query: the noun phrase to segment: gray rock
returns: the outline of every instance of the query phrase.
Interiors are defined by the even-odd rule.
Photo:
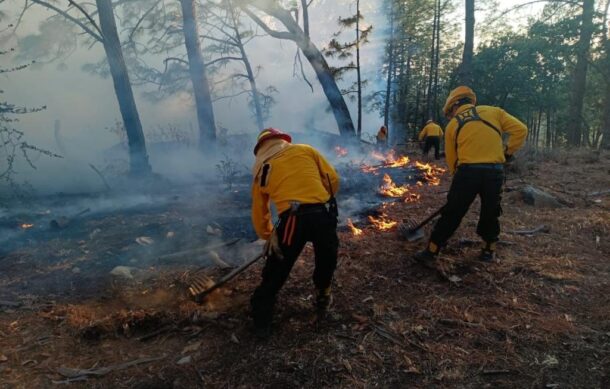
[[[557,198],[546,192],[530,185],[526,185],[520,192],[522,199],[526,204],[531,205],[535,207],[546,208],[558,208],[563,207],[563,203],[562,205]]]

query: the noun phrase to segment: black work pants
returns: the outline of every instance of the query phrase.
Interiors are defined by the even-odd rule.
[[[441,214],[441,218],[437,222],[431,236],[431,241],[440,247],[444,246],[459,226],[473,201],[479,194],[481,201],[480,215],[476,233],[486,242],[490,243],[497,242],[500,231],[499,217],[502,213],[501,202],[501,197],[504,174],[502,168],[478,167],[467,166],[459,166],[451,185],[446,204]]]
[[[440,137],[438,136],[428,136],[425,140],[424,151],[424,155],[427,156],[431,148],[434,147],[435,160],[436,159],[437,160],[441,157],[439,152],[440,148]]]
[[[319,290],[324,290],[331,286],[332,279],[337,263],[337,257],[339,241],[336,230],[337,226],[336,216],[331,216],[324,206],[320,204],[319,208],[310,208],[296,214],[294,231],[286,227],[289,215],[289,211],[283,213],[280,217],[280,222],[277,228],[278,237],[283,255],[283,260],[272,255],[267,260],[262,273],[262,281],[260,285],[255,291],[251,299],[252,312],[255,325],[262,326],[270,324],[277,295],[283,285],[287,279],[293,266],[307,242],[313,242],[315,258],[315,269],[313,275],[314,286]],[[292,242],[287,242],[289,236]]]

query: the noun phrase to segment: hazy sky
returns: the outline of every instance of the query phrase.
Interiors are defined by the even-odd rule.
[[[30,68],[24,71],[0,75],[0,84],[8,100],[14,103],[32,106],[47,105],[46,111],[22,117],[19,127],[25,131],[30,141],[47,147],[53,151],[57,150],[53,135],[53,124],[56,119],[61,120],[63,139],[71,155],[63,161],[53,161],[49,164],[59,170],[80,165],[90,175],[86,161],[100,163],[99,151],[117,143],[117,138],[107,130],[120,116],[111,80],[97,77],[83,71],[83,65],[103,59],[103,49],[99,44],[91,48],[81,46],[65,60]],[[280,92],[275,96],[277,103],[267,124],[290,131],[301,131],[307,122],[313,122],[319,130],[336,132],[336,125],[331,114],[325,110],[327,103],[308,62],[305,66],[309,79],[313,81],[315,89],[313,93],[305,83],[293,77],[293,61],[296,50],[294,43],[265,37],[254,40],[247,48],[254,66],[262,66],[257,84],[263,88],[272,85]],[[156,105],[142,97],[143,88],[135,88],[136,98],[144,128],[174,124],[182,127],[197,126],[192,103],[183,98],[175,97]],[[368,92],[383,89],[384,82],[379,73],[383,47],[383,24],[384,16],[378,8],[379,0],[361,0],[364,17],[376,26],[369,45],[363,51],[363,71],[371,83]],[[340,16],[348,16],[354,12],[352,0],[317,0],[311,8],[312,33],[314,42],[321,48],[338,28],[335,20]],[[224,101],[215,104],[217,123],[233,133],[250,132],[254,134],[257,130],[245,104],[245,98]],[[24,20],[16,38],[38,31],[39,22],[51,13],[35,6]],[[366,113],[364,120],[364,131],[373,134],[382,122],[377,113]],[[15,15],[22,0],[7,0],[0,7],[9,16],[5,22]],[[5,48],[18,46],[18,40],[5,32],[0,43]],[[500,1],[502,9],[525,1]],[[485,23],[484,12],[478,12],[477,23]],[[2,56],[2,67],[10,66],[11,59]],[[538,4],[527,9],[529,15],[541,8]],[[163,58],[159,58],[157,65],[161,69]],[[460,12],[455,18],[459,21],[463,16]],[[350,103],[355,121],[354,104]],[[75,174],[74,180],[80,180],[80,174]]]

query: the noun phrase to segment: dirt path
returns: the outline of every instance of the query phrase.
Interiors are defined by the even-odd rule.
[[[511,179],[507,186],[516,190],[529,182],[551,193],[570,206],[554,209],[536,208],[523,204],[516,191],[505,195],[502,240],[498,263],[482,264],[476,260],[478,247],[463,239],[475,240],[476,211],[471,212],[441,258],[438,272],[415,265],[410,257],[423,243],[404,243],[395,231],[379,232],[368,226],[358,238],[341,231],[340,265],[336,275],[335,302],[330,318],[317,324],[312,314],[311,249],[307,247],[279,298],[274,336],[267,342],[256,341],[249,332],[248,297],[258,281],[260,265],[215,295],[202,307],[187,300],[174,282],[180,275],[178,269],[157,270],[156,278],[109,284],[107,294],[73,304],[34,297],[21,307],[1,306],[0,323],[0,387],[51,387],[53,382],[68,382],[73,375],[72,387],[159,387],[333,387],[542,388],[610,388],[610,195],[586,196],[592,192],[610,189],[610,155],[592,162],[578,156],[521,167],[523,179]],[[394,220],[421,218],[442,203],[448,180],[440,187],[421,188],[422,201],[387,206],[385,212]],[[527,236],[506,233],[545,224],[551,232]],[[93,369],[79,372],[60,368]]]

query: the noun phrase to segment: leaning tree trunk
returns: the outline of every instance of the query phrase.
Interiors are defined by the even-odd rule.
[[[465,20],[465,41],[462,62],[459,71],[459,79],[461,84],[471,86],[473,82],[473,78],[472,65],[473,61],[474,39],[475,15],[475,0],[465,0],[465,9],[466,13]]]
[[[593,24],[594,4],[594,0],[583,0],[583,9],[580,36],[577,46],[577,62],[573,73],[572,92],[570,100],[569,115],[571,127],[568,134],[568,143],[573,146],[581,146],[583,136],[582,115],[584,100],[586,89],[586,82],[591,40],[594,28]]]
[[[135,176],[147,175],[152,171],[149,163],[143,131],[126,65],[124,59],[118,34],[111,0],[96,0],[97,9],[99,13],[100,28],[103,35],[103,43],[119,106],[128,140],[130,163],[130,173]]]
[[[248,57],[244,46],[238,31],[236,30],[237,34],[236,37],[238,42],[238,46],[243,60],[251,90],[253,104],[255,109],[255,113],[257,125],[259,130],[265,129],[263,111],[262,104],[258,90],[256,82],[255,75]]]
[[[303,53],[312,66],[332,109],[336,121],[341,135],[347,136],[351,136],[355,135],[355,131],[348,107],[338,86],[323,55],[307,37],[306,39],[297,42]]]
[[[272,37],[294,41],[301,50],[311,65],[321,85],[325,95],[333,112],[340,134],[343,136],[351,137],[355,135],[355,128],[349,110],[342,94],[323,55],[311,40],[304,32],[288,10],[284,9],[275,0],[253,0],[247,2],[243,9],[250,17]],[[247,8],[248,3],[280,21],[289,32],[282,32],[273,30]]]
[[[191,0],[180,0],[182,10],[183,24],[183,30],[187,54],[189,62],[189,71],[194,93],[200,134],[199,144],[200,150],[210,150],[216,139],[216,130],[213,106],[208,80],[206,74],[205,64],[202,55],[196,19],[195,1]]]

